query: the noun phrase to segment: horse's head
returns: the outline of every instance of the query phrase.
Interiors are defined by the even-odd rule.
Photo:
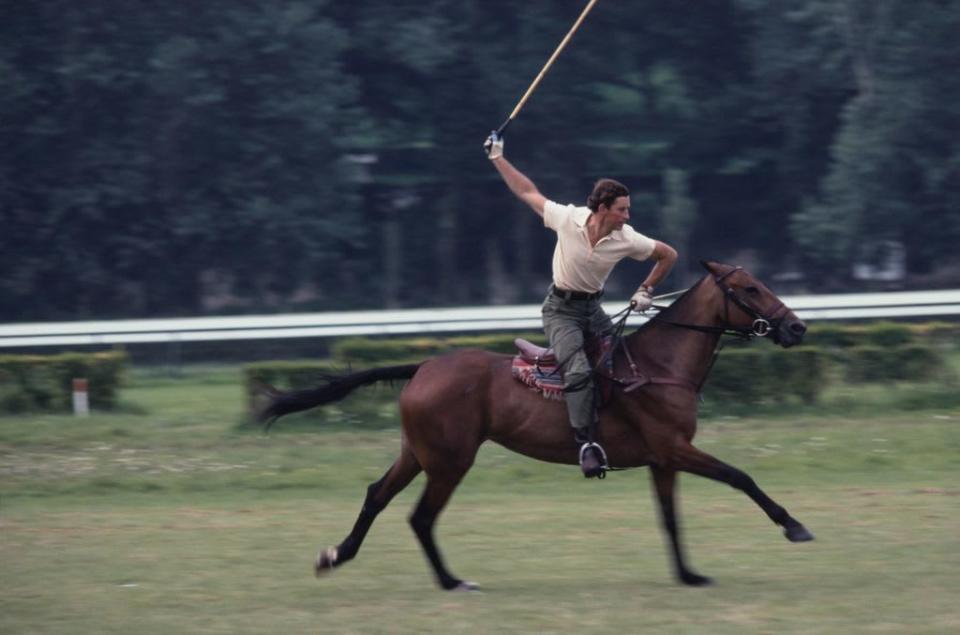
[[[786,348],[800,343],[808,327],[770,289],[743,268],[714,262],[701,261],[702,265],[706,268],[723,297],[720,318],[726,327],[745,332],[751,332],[756,335],[769,335],[774,342]]]

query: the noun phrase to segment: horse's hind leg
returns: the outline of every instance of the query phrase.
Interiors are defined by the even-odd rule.
[[[677,577],[685,584],[693,586],[707,585],[712,582],[710,578],[698,574],[687,567],[679,534],[679,526],[675,506],[676,470],[651,465],[652,481],[660,506],[662,526],[670,538]]]
[[[426,488],[409,521],[435,573],[438,582],[444,590],[473,590],[477,588],[474,583],[462,580],[452,575],[446,567],[434,538],[434,526],[437,518],[467,470],[446,470],[441,473],[428,473]]]
[[[801,542],[813,540],[813,535],[799,522],[791,516],[785,509],[770,498],[761,490],[749,475],[688,444],[684,444],[675,450],[673,466],[680,470],[692,473],[725,483],[747,494],[768,516],[773,522],[783,527],[785,536],[792,542]]]
[[[319,576],[323,572],[339,566],[355,557],[367,533],[378,514],[383,510],[396,494],[403,490],[422,469],[416,458],[408,448],[404,446],[399,457],[382,478],[368,487],[367,494],[359,515],[349,535],[337,546],[328,548],[319,553],[315,562],[315,574]]]

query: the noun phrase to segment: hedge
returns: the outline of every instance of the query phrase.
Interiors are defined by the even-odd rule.
[[[72,381],[75,377],[88,379],[88,392],[91,409],[110,409],[114,407],[118,388],[121,384],[128,359],[126,353],[119,351],[93,353],[69,353],[48,356],[36,355],[0,355],[0,413],[15,413],[31,411],[64,412],[72,410]]]
[[[814,324],[804,339],[809,345],[786,349],[762,341],[740,342],[732,339],[719,358],[704,387],[705,399],[722,403],[815,403],[824,389],[837,375],[850,382],[895,381],[929,381],[948,377],[948,369],[942,349],[960,333],[960,325],[949,323],[906,324],[887,322],[860,324]],[[332,371],[417,362],[461,348],[478,348],[503,353],[514,353],[515,332],[461,337],[350,338],[337,341],[331,349],[332,359],[327,361],[269,362],[247,365],[246,372],[248,387],[256,380],[291,388],[300,388],[315,385],[323,374]],[[543,333],[521,333],[524,338],[542,345],[546,343]]]
[[[828,353],[816,347],[803,347],[788,349],[759,345],[746,348],[724,350],[711,371],[703,390],[706,399],[726,403],[782,403],[791,402],[814,403],[827,383]]]
[[[839,356],[845,371],[844,377],[848,382],[857,383],[895,381],[929,381],[949,378],[947,365],[940,350],[935,348],[919,344],[908,344],[903,346],[890,347],[868,346],[855,346],[842,351]]]
[[[497,334],[458,337],[368,338],[357,337],[340,340],[331,347],[331,356],[342,364],[379,365],[416,362],[460,348],[474,347],[504,353],[513,353],[515,333]],[[806,345],[826,349],[842,350],[860,346],[895,347],[910,345],[950,344],[960,338],[960,324],[941,322],[913,324],[879,321],[861,324],[816,323],[811,326],[804,340]],[[754,342],[742,342],[730,339],[727,351],[753,348]],[[544,346],[546,340],[542,333],[534,332],[519,335]],[[845,364],[845,358],[840,354],[835,360]]]
[[[838,351],[820,347],[805,346],[783,350],[776,347],[757,346],[735,349],[726,349],[720,356],[705,385],[704,393],[708,399],[726,403],[754,403],[767,402],[782,403],[794,400],[813,404],[832,379],[831,367],[837,367],[843,380],[853,383],[904,381],[916,382],[953,381],[953,376],[940,349],[920,344],[906,344],[898,346],[854,346]]]
[[[906,344],[913,340],[917,336],[909,325],[882,321],[865,324],[844,325],[828,323],[812,325],[804,340],[819,346],[837,348],[847,348],[857,346],[896,346]]]
[[[706,391],[714,400],[752,403],[768,400],[814,402],[826,381],[824,377],[827,354],[815,348],[801,348],[785,351],[775,346],[759,346],[725,351],[718,360],[706,385]],[[431,356],[457,348],[477,347],[494,350],[499,346],[502,352],[514,352],[513,336],[500,336],[499,340],[486,336],[474,338],[452,338],[448,340],[429,340],[425,338],[392,341],[389,347],[369,346],[365,343],[384,344],[373,340],[354,340],[342,350],[361,351],[369,354],[357,354],[354,358],[367,358],[371,363],[359,364],[354,370],[370,366],[421,361]],[[258,381],[288,389],[297,389],[315,386],[326,373],[348,370],[347,366],[334,360],[318,361],[291,361],[263,362],[248,365],[244,368],[248,395],[253,396]],[[466,345],[453,347],[453,342]]]
[[[258,382],[267,384],[285,389],[300,389],[315,386],[325,374],[348,370],[348,368],[329,360],[286,360],[280,361],[257,362],[245,365],[243,371],[246,384],[249,388]]]
[[[823,347],[840,348],[848,348],[856,346],[898,346],[913,343],[954,342],[960,335],[960,323],[945,322],[901,323],[885,321],[878,321],[860,324],[840,324],[828,322],[812,324],[805,337],[806,343]]]

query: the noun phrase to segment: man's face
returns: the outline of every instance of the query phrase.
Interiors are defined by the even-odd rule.
[[[608,207],[602,204],[599,206],[598,210],[613,227],[614,230],[620,230],[629,219],[630,203],[630,198],[627,196],[622,196],[615,199],[612,204]]]

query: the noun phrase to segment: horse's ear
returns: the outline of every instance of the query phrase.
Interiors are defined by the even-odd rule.
[[[713,265],[710,261],[702,260],[703,259],[699,260],[700,264],[709,272],[713,274],[714,273],[715,273],[713,269]]]

